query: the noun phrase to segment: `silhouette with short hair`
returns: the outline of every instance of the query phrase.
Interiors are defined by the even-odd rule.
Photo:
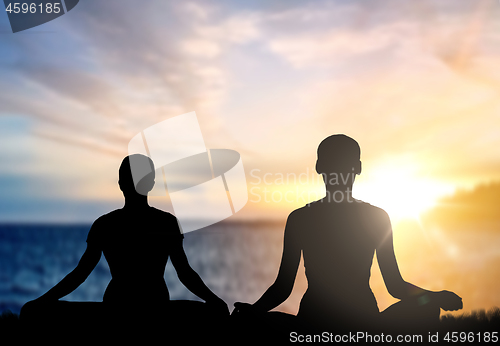
[[[119,169],[119,186],[125,198],[124,207],[113,211],[98,218],[93,224],[88,234],[87,247],[76,268],[51,289],[40,297],[24,305],[21,312],[21,319],[35,324],[40,323],[50,314],[52,318],[62,321],[67,317],[76,319],[81,323],[90,322],[90,319],[98,319],[102,314],[134,319],[133,314],[141,313],[147,315],[152,320],[159,318],[176,319],[181,323],[191,323],[201,316],[208,319],[217,316],[230,315],[226,303],[211,291],[189,264],[183,248],[183,237],[176,216],[148,205],[147,195],[154,185],[154,165],[151,159],[143,155],[137,154],[128,156],[123,160]],[[112,278],[105,291],[102,303],[92,302],[67,302],[58,300],[70,293],[83,283],[98,263],[101,257],[102,252],[108,263]],[[165,265],[170,258],[180,280],[189,290],[206,302],[188,301],[170,301],[169,293],[164,278]],[[148,173],[134,185],[133,169]]]
[[[275,281],[254,305],[237,302],[233,314],[241,318],[255,315],[266,318],[260,313],[269,311],[284,302],[291,294],[300,260],[302,254],[308,287],[301,301],[296,321],[302,326],[314,328],[352,329],[360,331],[361,326],[368,327],[381,322],[388,326],[396,324],[411,325],[418,323],[435,322],[439,320],[440,309],[453,310],[462,309],[462,299],[455,294],[447,291],[434,292],[423,289],[404,281],[400,273],[393,248],[393,236],[389,217],[385,211],[369,204],[352,198],[352,187],[356,175],[361,174],[360,148],[356,140],[344,135],[332,135],[323,140],[318,147],[316,169],[323,177],[326,187],[326,194],[324,198],[293,211],[288,218],[285,229],[281,264]],[[380,313],[369,284],[371,265],[375,253],[389,294],[401,300]],[[293,321],[288,317],[282,321]]]

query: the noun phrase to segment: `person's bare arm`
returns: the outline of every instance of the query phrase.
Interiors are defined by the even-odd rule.
[[[234,304],[238,311],[252,310],[256,312],[266,312],[276,307],[285,301],[291,294],[299,265],[301,256],[301,249],[300,245],[294,238],[294,229],[299,226],[295,220],[293,212],[289,217],[285,228],[284,237],[282,258],[276,280],[266,291],[259,300],[252,305],[238,302]]]
[[[82,256],[76,268],[67,275],[56,285],[38,299],[39,300],[57,300],[72,292],[85,281],[98,263],[101,257],[101,249],[93,244],[88,244],[86,250]]]
[[[399,269],[395,255],[393,244],[393,234],[390,219],[384,211],[379,217],[382,236],[382,240],[376,250],[377,258],[383,278],[389,293],[394,297],[402,300],[411,299],[419,299],[422,304],[433,301],[438,303],[439,306],[445,310],[457,310],[463,308],[462,300],[459,296],[452,292],[446,291],[440,291],[438,292],[426,290],[407,282],[403,279]]]
[[[209,289],[194,269],[190,265],[180,240],[177,245],[173,247],[170,255],[172,263],[175,269],[179,279],[184,285],[187,288],[194,294],[204,300],[208,304],[212,304],[225,314],[230,314],[226,303]]]

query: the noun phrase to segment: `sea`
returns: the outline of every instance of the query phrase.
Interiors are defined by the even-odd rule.
[[[500,225],[488,229],[476,227],[450,232],[431,230],[425,232],[417,222],[395,225],[394,230],[394,246],[399,267],[404,279],[420,287],[432,290],[449,290],[461,295],[465,308],[457,313],[500,306],[500,297],[498,290],[500,279]],[[189,263],[211,290],[225,301],[231,312],[235,301],[254,303],[276,279],[281,257],[285,222],[243,221],[225,220],[208,227],[185,234],[184,247]],[[0,224],[0,313],[7,310],[18,314],[23,304],[42,295],[75,268],[86,248],[86,238],[91,225],[81,224],[64,225],[58,224]],[[103,255],[101,260],[86,281],[72,293],[62,299],[70,301],[101,301],[111,277],[106,260]],[[291,296],[274,310],[296,314],[307,285],[302,260]],[[178,280],[174,267],[169,262],[165,270],[165,280],[172,300],[200,300]],[[370,283],[381,311],[398,300],[388,294],[377,263],[374,258]]]
[[[231,310],[235,301],[254,303],[274,281],[279,267],[283,241],[284,223],[262,222],[223,222],[185,234],[184,247],[189,263],[210,289],[225,301]],[[86,238],[91,225],[79,224],[72,225],[24,224],[0,224],[0,313],[7,310],[18,314],[23,304],[42,295],[75,268],[86,248]],[[110,271],[103,255],[100,261],[94,270],[84,283],[73,292],[61,299],[71,301],[101,301],[105,290],[111,278]],[[172,300],[200,300],[178,280],[175,270],[169,260],[164,275]],[[297,313],[301,292],[298,297],[290,300],[279,308],[283,311]],[[301,291],[306,291],[303,283]]]

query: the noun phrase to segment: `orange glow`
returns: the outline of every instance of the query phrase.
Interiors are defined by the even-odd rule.
[[[358,198],[383,209],[387,212],[393,221],[397,221],[406,218],[419,219],[420,214],[429,209],[435,206],[438,198],[450,193],[454,190],[453,185],[417,174],[417,164],[400,166],[389,163],[384,163],[374,168],[365,175],[361,175],[358,182],[355,185],[355,196]]]

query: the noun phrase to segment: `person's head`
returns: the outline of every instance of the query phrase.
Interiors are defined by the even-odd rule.
[[[355,175],[359,175],[361,172],[360,149],[359,145],[354,139],[342,134],[335,134],[324,139],[320,144],[317,151],[316,171],[321,174],[326,178],[333,174],[341,175],[342,173],[346,178],[348,173],[353,178],[348,180],[352,183]],[[324,182],[328,184],[328,179]],[[342,183],[342,178],[338,180]]]
[[[153,188],[155,181],[155,169],[153,161],[149,157],[139,154],[133,154],[124,158],[119,169],[119,185],[125,196],[130,195],[139,194],[147,197],[148,192]]]

